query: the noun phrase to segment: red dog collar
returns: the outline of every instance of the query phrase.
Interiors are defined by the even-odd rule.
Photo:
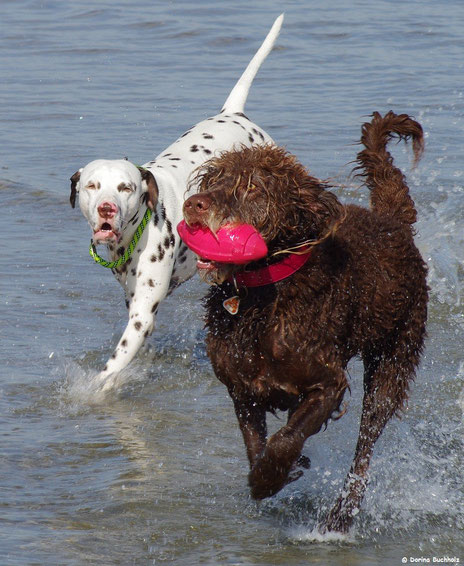
[[[238,287],[258,287],[268,285],[282,280],[290,276],[300,269],[307,262],[311,255],[312,250],[310,246],[305,246],[300,248],[301,251],[297,253],[292,253],[279,262],[253,271],[241,271],[235,274],[230,281]]]

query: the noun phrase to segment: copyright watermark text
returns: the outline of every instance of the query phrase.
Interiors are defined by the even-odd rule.
[[[402,557],[402,563],[405,564],[460,564],[460,560],[459,557],[453,556],[449,556],[419,557],[414,557],[408,556],[410,557]]]

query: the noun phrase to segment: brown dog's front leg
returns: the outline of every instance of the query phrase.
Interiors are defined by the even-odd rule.
[[[301,474],[290,474],[301,453],[305,440],[310,436],[317,433],[323,425],[338,408],[341,402],[346,387],[331,386],[314,390],[308,394],[291,416],[288,423],[277,432],[269,439],[261,456],[253,466],[249,475],[249,482],[252,498],[261,499],[274,495],[289,483],[296,480]]]
[[[248,459],[250,464],[250,468],[252,468],[264,449],[266,442],[266,436],[267,432],[266,423],[266,413],[265,409],[254,402],[250,400],[243,401],[233,397],[235,411],[243,437],[245,443]]]

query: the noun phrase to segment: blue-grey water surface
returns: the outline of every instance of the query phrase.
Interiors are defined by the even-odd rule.
[[[246,2],[109,0],[3,0],[0,5],[0,234],[1,240],[0,495],[0,565],[286,565],[371,566],[464,559],[463,459],[464,293],[464,3],[460,0],[295,0]],[[335,499],[354,452],[362,391],[360,363],[351,363],[352,390],[348,414],[306,443],[313,468],[273,499],[257,504],[248,499],[245,452],[228,395],[214,375],[204,352],[201,299],[207,288],[196,277],[175,292],[161,307],[154,335],[124,375],[124,386],[104,398],[96,398],[89,384],[116,342],[126,323],[123,293],[110,273],[93,263],[87,253],[90,231],[80,212],[69,207],[69,176],[91,159],[127,157],[137,164],[150,160],[194,122],[216,113],[274,20],[284,10],[286,15],[281,36],[254,83],[246,113],[318,175],[348,186],[335,190],[343,200],[367,204],[367,190],[349,177],[362,123],[373,110],[411,113],[426,131],[426,152],[417,170],[410,171],[411,152],[399,145],[394,155],[406,174],[419,211],[417,242],[428,264],[431,295],[427,346],[405,416],[390,423],[377,445],[366,499],[349,537],[320,537],[314,526]]]

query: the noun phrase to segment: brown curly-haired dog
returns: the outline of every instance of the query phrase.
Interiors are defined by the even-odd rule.
[[[345,370],[349,359],[360,354],[364,364],[364,397],[359,435],[354,460],[341,495],[321,528],[333,531],[347,531],[361,503],[366,488],[369,463],[375,443],[389,419],[403,409],[424,342],[427,305],[426,267],[413,241],[412,225],[417,217],[403,174],[395,167],[386,146],[394,135],[405,140],[412,138],[416,161],[423,150],[422,127],[409,117],[390,112],[383,117],[375,112],[371,122],[363,124],[361,142],[365,147],[356,158],[371,194],[371,210],[353,205],[345,206],[285,150],[274,146],[254,147],[228,152],[209,162],[200,173],[200,191],[183,204],[186,223],[208,225],[213,231],[225,224],[249,223],[259,230],[270,250],[266,259],[240,266],[199,260],[198,268],[214,284],[206,298],[207,348],[215,373],[230,391],[250,462],[249,484],[253,498],[260,499],[273,495],[303,473],[297,466],[308,466],[308,460],[300,455],[306,438],[318,432],[329,419],[340,415],[342,399],[348,386]],[[288,410],[288,423],[267,440],[265,411]],[[238,312],[231,314],[222,303],[234,295]],[[290,270],[282,271],[283,262]]]

